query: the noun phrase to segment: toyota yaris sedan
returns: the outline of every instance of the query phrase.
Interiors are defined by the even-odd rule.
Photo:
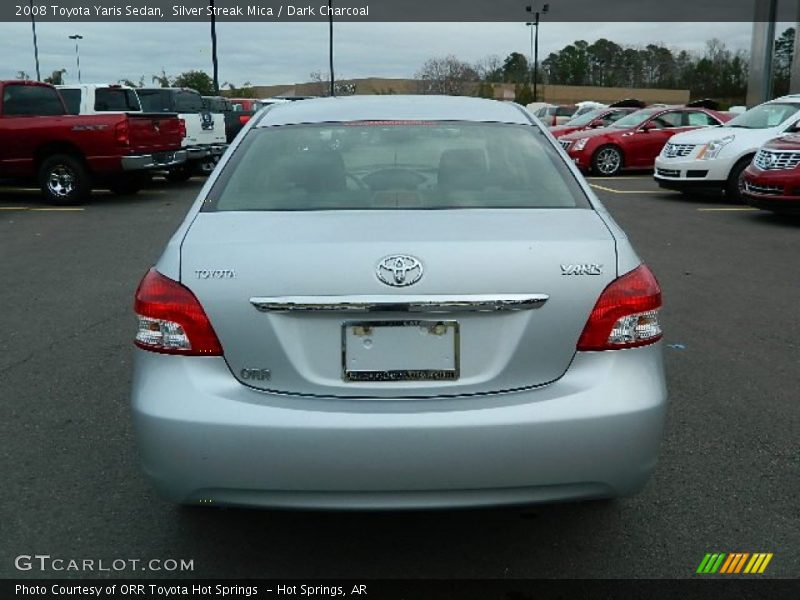
[[[136,292],[135,368],[132,397],[135,431],[145,472],[164,497],[183,504],[310,508],[385,509],[519,504],[628,495],[643,487],[656,463],[667,401],[661,349],[661,294],[657,281],[550,134],[521,106],[476,98],[379,96],[319,99],[270,106],[253,118],[225,155],[154,267],[145,275]]]

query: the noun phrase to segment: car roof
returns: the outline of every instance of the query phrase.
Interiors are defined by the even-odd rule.
[[[79,83],[77,84],[60,84],[55,86],[56,88],[61,89],[78,88],[97,89],[101,88],[128,89],[136,89],[129,86],[121,84],[115,83],[105,83],[85,84]]]
[[[520,106],[513,103],[470,97],[423,95],[375,95],[309,99],[298,102],[275,103],[265,112],[256,125],[262,127],[307,123],[363,121],[457,121],[494,122],[531,125],[532,121]]]

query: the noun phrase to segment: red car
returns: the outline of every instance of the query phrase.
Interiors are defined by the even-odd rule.
[[[608,127],[594,130],[577,132],[560,137],[559,141],[579,168],[603,176],[614,175],[625,169],[652,169],[656,158],[670,137],[682,132],[702,127],[719,125],[731,119],[732,115],[707,109],[681,106],[677,107],[654,107],[638,110],[620,119]]]
[[[575,117],[563,125],[555,126],[550,128],[550,132],[557,138],[577,132],[606,127],[638,109],[621,107],[615,108],[607,107],[609,108],[598,108]]]
[[[245,98],[231,98],[227,100],[229,100],[232,105],[234,105],[234,110],[251,111],[256,112],[261,108],[261,104],[258,100]],[[240,108],[238,110],[236,107],[237,104]]]
[[[742,193],[745,202],[753,206],[778,213],[800,215],[800,135],[790,135],[769,141],[760,149],[744,173]]]

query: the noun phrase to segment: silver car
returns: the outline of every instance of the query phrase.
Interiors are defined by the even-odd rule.
[[[223,158],[159,260],[139,285],[134,303],[138,321],[132,401],[134,425],[145,473],[165,498],[187,504],[275,507],[393,509],[515,504],[632,494],[644,485],[656,464],[667,400],[662,361],[659,284],[552,137],[529,112],[515,104],[473,98],[378,96],[310,100],[272,105],[252,120]]]

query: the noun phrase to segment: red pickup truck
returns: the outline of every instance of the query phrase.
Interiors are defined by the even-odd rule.
[[[55,204],[76,204],[88,199],[93,187],[107,188],[118,194],[135,193],[141,186],[146,172],[157,169],[167,169],[186,161],[186,153],[180,149],[186,128],[177,115],[137,113],[106,114],[79,116],[69,115],[58,91],[51,85],[28,81],[0,81],[0,179],[36,179],[46,199]]]

